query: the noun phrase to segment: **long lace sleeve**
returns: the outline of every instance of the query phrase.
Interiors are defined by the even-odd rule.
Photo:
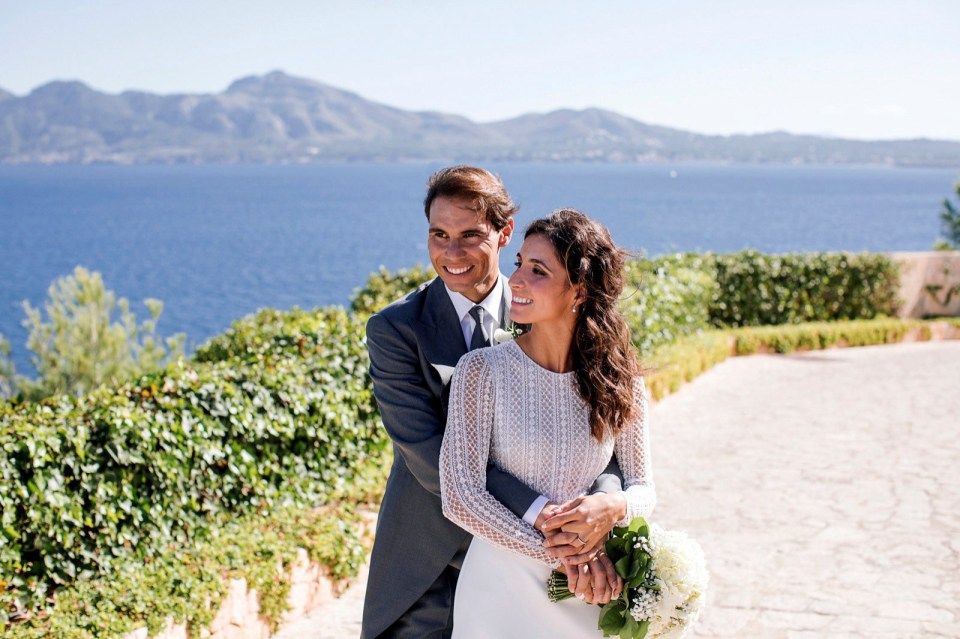
[[[483,349],[466,354],[457,366],[452,379],[447,423],[440,455],[440,478],[443,513],[450,520],[476,536],[507,549],[535,559],[554,567],[559,563],[542,548],[543,536],[532,526],[516,516],[486,490],[486,476],[494,412],[494,387],[492,379],[493,372],[483,355]]]
[[[656,502],[655,486],[652,477],[652,467],[650,459],[648,418],[648,402],[644,383],[642,377],[637,377],[634,386],[634,412],[630,423],[619,432],[615,444],[615,452],[624,477],[624,487],[627,506],[627,516],[616,525],[625,526],[634,518],[640,516],[647,518],[653,510]]]

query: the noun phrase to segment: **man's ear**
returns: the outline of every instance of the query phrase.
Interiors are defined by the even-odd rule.
[[[503,248],[509,244],[514,228],[514,221],[513,217],[509,217],[507,223],[499,232],[499,240],[498,244],[499,248]]]

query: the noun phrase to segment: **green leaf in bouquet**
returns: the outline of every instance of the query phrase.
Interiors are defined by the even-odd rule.
[[[632,519],[628,527],[630,531],[640,534],[645,537],[649,535],[649,526],[643,517],[637,517]]]
[[[606,541],[604,545],[604,549],[612,561],[616,561],[612,558],[616,555],[618,559],[623,550],[623,546],[622,539],[616,537],[612,537]]]
[[[644,566],[643,562],[637,561],[637,557],[633,557],[630,561],[630,569],[627,573],[623,578],[629,580],[636,578],[638,576],[643,576],[643,570],[641,570]]]
[[[634,639],[644,639],[648,631],[650,622],[646,620],[642,621],[637,624],[638,627],[634,635]]]
[[[625,618],[625,622],[620,631],[620,639],[637,639],[638,635],[637,634],[640,624],[628,614]],[[640,635],[641,638],[644,635]]]
[[[621,599],[617,599],[603,606],[598,621],[598,628],[603,631],[605,637],[618,634],[625,623],[625,618],[630,616],[627,614],[626,603]]]
[[[631,566],[631,557],[627,555],[615,562],[615,569],[618,575],[623,579],[628,579],[628,572]]]

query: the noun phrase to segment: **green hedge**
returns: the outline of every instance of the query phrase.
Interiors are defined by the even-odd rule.
[[[651,397],[656,400],[676,391],[685,383],[690,381],[731,356],[733,339],[727,331],[711,330],[682,337],[673,343],[664,345],[657,349],[643,361],[645,371],[644,379]]]
[[[793,324],[806,322],[869,319],[897,314],[898,265],[884,254],[831,253],[808,253],[768,255],[751,250],[730,254],[677,254],[628,262],[625,273],[625,286],[621,307],[642,357],[648,357],[659,347],[707,328]],[[431,268],[418,265],[392,273],[383,267],[370,276],[365,286],[354,292],[351,309],[363,319],[437,275]]]
[[[746,355],[761,352],[789,353],[802,350],[818,350],[832,347],[882,345],[902,342],[911,333],[920,341],[929,340],[931,336],[930,323],[920,320],[879,319],[875,320],[859,320],[835,323],[821,322],[797,325],[743,328],[732,332],[735,339],[735,351],[737,355]]]
[[[406,294],[416,289],[422,284],[431,280],[437,276],[435,270],[430,266],[425,266],[418,264],[408,269],[401,268],[394,273],[382,266],[377,272],[370,275],[364,287],[355,290],[351,299],[351,309],[355,314],[364,319]]]
[[[648,357],[657,348],[710,326],[709,308],[714,292],[714,282],[710,257],[690,254],[676,254],[652,260],[641,260],[628,263],[625,274],[625,287],[621,304],[621,310],[630,328],[634,342],[642,357]]]
[[[656,349],[644,362],[647,372],[644,378],[653,399],[660,399],[731,356],[761,353],[786,353],[835,347],[880,345],[899,343],[909,337],[921,341],[931,339],[933,323],[946,323],[960,329],[960,318],[930,320],[908,320],[881,318],[872,320],[858,320],[709,330],[690,335]]]
[[[709,256],[716,285],[709,312],[711,323],[716,327],[774,325],[818,321],[865,319],[895,315],[898,307],[899,272],[896,263],[889,256],[882,254],[826,253],[808,253],[777,255],[766,255],[751,250],[739,253]]]
[[[203,537],[216,514],[268,510],[284,502],[315,503],[348,484],[367,460],[381,460],[388,441],[380,426],[367,371],[367,358],[360,321],[340,309],[264,313],[242,320],[198,351],[195,362],[79,398],[64,396],[40,403],[5,407],[0,415],[0,573],[4,582],[0,598],[0,610],[9,610],[15,598],[28,608],[40,606],[50,587],[109,574],[118,560],[131,555],[152,557],[164,543]]]

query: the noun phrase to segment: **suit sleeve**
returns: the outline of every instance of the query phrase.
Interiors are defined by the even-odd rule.
[[[591,488],[591,494],[598,493],[614,493],[623,490],[624,477],[618,462],[616,455],[613,455],[609,464],[602,474],[598,476]]]
[[[424,488],[440,497],[439,457],[444,432],[445,420],[440,399],[431,393],[420,367],[415,343],[405,338],[387,318],[380,314],[375,314],[368,320],[366,332],[373,386],[384,426],[410,471]],[[490,492],[520,518],[539,495],[511,475],[490,466],[487,470],[487,482]]]

